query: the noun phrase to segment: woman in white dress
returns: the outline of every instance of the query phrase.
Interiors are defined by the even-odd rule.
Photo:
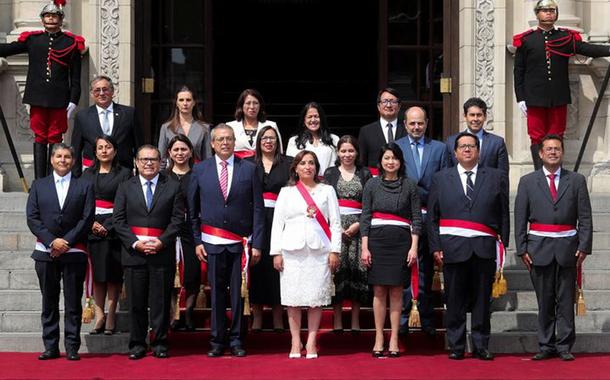
[[[300,116],[300,130],[297,135],[290,138],[287,145],[286,155],[295,157],[297,153],[303,150],[307,150],[315,153],[320,164],[319,170],[317,175],[322,176],[328,167],[335,166],[336,156],[336,148],[339,138],[338,136],[329,132],[325,113],[321,106],[315,102],[310,102],[303,107]]]
[[[301,357],[302,344],[300,336],[301,320],[301,308],[308,308],[308,336],[306,346],[306,358],[317,358],[316,338],[321,318],[321,306],[329,305],[334,291],[330,275],[338,268],[342,233],[339,206],[335,191],[331,186],[320,183],[317,175],[320,165],[314,153],[309,151],[303,151],[297,154],[290,168],[290,183],[280,191],[276,204],[272,227],[270,253],[274,258],[274,266],[280,273],[280,282],[281,304],[286,305],[292,340],[290,358]]]
[[[284,151],[279,130],[275,122],[266,119],[265,104],[261,94],[256,89],[245,89],[239,96],[236,104],[235,115],[235,120],[229,122],[226,124],[232,127],[235,135],[235,155],[241,158],[251,157],[255,155],[256,145],[256,140],[258,133],[263,127],[268,126],[273,127],[278,135],[280,154]]]

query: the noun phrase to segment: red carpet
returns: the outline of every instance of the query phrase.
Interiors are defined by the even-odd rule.
[[[395,359],[373,359],[369,353],[373,340],[373,334],[365,333],[360,335],[323,333],[320,338],[320,358],[315,360],[297,359],[288,359],[289,334],[260,333],[252,335],[248,341],[249,357],[239,359],[228,356],[212,359],[206,357],[208,334],[204,333],[176,334],[171,339],[170,359],[162,360],[149,356],[139,361],[131,361],[124,355],[83,354],[81,362],[69,362],[63,358],[45,362],[37,361],[38,353],[0,353],[0,379],[222,379],[437,379],[610,379],[610,357],[605,354],[577,354],[577,361],[565,363],[555,359],[542,362],[529,361],[530,355],[500,355],[492,363],[470,358],[458,362],[448,360],[446,352],[438,348],[440,342],[428,341],[420,335],[411,334],[406,342],[402,357]]]

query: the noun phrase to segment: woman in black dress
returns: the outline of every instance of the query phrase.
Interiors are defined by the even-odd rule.
[[[292,158],[280,154],[280,143],[279,136],[273,126],[265,126],[259,131],[256,142],[256,153],[254,160],[257,167],[256,171],[263,188],[263,193],[265,204],[265,231],[266,237],[261,259],[259,263],[251,268],[250,300],[253,314],[252,331],[258,331],[262,330],[262,313],[263,305],[268,305],[272,307],[273,321],[274,330],[278,332],[283,331],[283,324],[282,307],[280,301],[280,294],[279,273],[273,268],[273,260],[269,254],[271,230],[275,206],[275,201],[281,188],[286,185],[289,179],[289,171]]]
[[[383,356],[384,343],[383,328],[385,323],[387,299],[389,294],[391,333],[389,344],[389,357],[399,357],[398,336],[400,316],[402,310],[403,282],[409,271],[409,267],[417,262],[418,239],[422,229],[422,222],[417,185],[406,176],[403,156],[400,147],[393,142],[382,146],[378,161],[380,176],[369,180],[365,186],[363,194],[363,208],[360,224],[360,232],[362,236],[362,262],[369,268],[368,281],[373,287],[374,296],[373,304],[376,334],[373,352],[374,358]]]
[[[333,298],[334,312],[334,331],[339,332],[343,330],[342,321],[342,306],[344,300],[351,300],[351,333],[357,333],[360,329],[359,318],[360,306],[370,301],[370,294],[367,279],[367,271],[361,260],[359,221],[361,213],[362,192],[367,181],[372,177],[368,168],[359,165],[359,158],[358,143],[355,137],[347,135],[340,138],[337,145],[337,159],[334,166],[327,169],[324,175],[326,182],[334,188],[338,198],[341,212],[341,222],[343,231],[340,261],[340,265],[334,276],[335,288],[335,294]]]
[[[131,177],[131,171],[118,165],[117,146],[113,138],[109,136],[97,137],[95,144],[95,162],[93,167],[89,168],[82,174],[82,178],[90,180],[94,185],[96,204],[96,211],[95,220],[88,238],[88,247],[91,258],[93,273],[93,295],[95,306],[96,323],[90,334],[94,335],[99,334],[111,335],[115,332],[116,324],[116,310],[123,279],[123,273],[121,263],[121,243],[114,233],[112,220],[113,204],[116,192],[120,183]],[[108,315],[104,313],[106,297],[108,298]]]
[[[172,304],[174,308],[172,315],[178,315],[171,324],[172,329],[176,330],[184,328],[187,331],[195,331],[193,316],[196,300],[200,287],[201,265],[195,254],[194,240],[190,221],[188,218],[188,210],[185,210],[185,221],[179,234],[182,250],[182,275],[180,279],[180,283],[185,292],[185,310],[184,325],[180,324],[180,320],[179,315],[176,311],[176,298],[180,296],[181,288],[174,294],[174,298]],[[168,144],[167,156],[169,157],[169,164],[165,174],[180,183],[183,194],[186,194],[189,185],[191,170],[194,162],[193,153],[193,146],[189,138],[181,133],[171,138]]]

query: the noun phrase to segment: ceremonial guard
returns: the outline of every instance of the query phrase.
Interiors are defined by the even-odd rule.
[[[7,44],[0,44],[0,58],[18,54],[27,53],[29,61],[28,70],[23,103],[30,105],[30,126],[35,135],[34,150],[34,162],[35,178],[46,177],[48,160],[47,155],[48,149],[47,144],[53,144],[62,142],[62,134],[66,132],[69,118],[80,98],[81,55],[85,47],[85,42],[83,37],[61,30],[64,16],[63,6],[66,0],[55,0],[43,7],[40,15],[44,30],[22,32],[17,41]]]
[[[583,42],[580,34],[576,31],[563,28],[556,28],[555,24],[558,18],[558,6],[555,0],[538,0],[535,6],[534,11],[538,20],[538,27],[524,32],[513,37],[513,45],[517,48],[515,57],[514,70],[514,77],[516,98],[520,109],[527,117],[528,134],[531,140],[531,152],[535,169],[540,169],[542,165],[538,152],[541,139],[548,134],[557,134],[562,138],[566,128],[567,105],[571,103],[568,73],[569,58],[577,54],[592,57],[599,57],[610,56],[610,50],[608,46],[590,44]]]

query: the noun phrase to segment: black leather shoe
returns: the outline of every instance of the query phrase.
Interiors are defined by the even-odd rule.
[[[473,352],[473,356],[481,360],[487,360],[485,361],[494,360],[494,355],[486,349],[480,349]]]
[[[38,360],[45,360],[56,359],[60,357],[60,353],[59,350],[45,350],[44,352],[39,355]]]
[[[372,357],[376,358],[380,358],[384,357],[384,352],[382,351],[372,351]]]
[[[575,359],[575,358],[571,353],[567,352],[560,352],[558,355],[561,361],[574,361]]]
[[[167,351],[163,350],[158,350],[160,351],[155,351],[153,352],[153,356],[160,359],[165,359],[169,357],[169,355]]]
[[[220,347],[215,347],[208,351],[207,356],[210,357],[220,357],[224,355],[224,349]]]
[[[541,351],[533,356],[532,359],[532,360],[537,361],[550,359],[556,356],[557,355],[555,352],[551,351]]]
[[[426,327],[422,327],[422,331],[426,334],[426,336],[431,338],[436,336],[436,330],[434,327],[428,326],[424,326]]]
[[[137,349],[132,349],[129,354],[129,359],[132,360],[138,360],[144,358],[146,354],[146,351],[142,348],[135,348]]]
[[[449,359],[454,360],[460,360],[464,359],[464,354],[463,352],[455,351],[451,351],[448,356]]]
[[[400,356],[400,355],[399,351],[389,351],[388,357],[391,358],[399,358]]]
[[[231,348],[231,355],[237,357],[245,357],[246,355],[246,350],[239,346],[236,346]]]
[[[80,360],[80,357],[78,353],[76,352],[67,352],[66,357],[66,359],[72,361],[76,361]]]

